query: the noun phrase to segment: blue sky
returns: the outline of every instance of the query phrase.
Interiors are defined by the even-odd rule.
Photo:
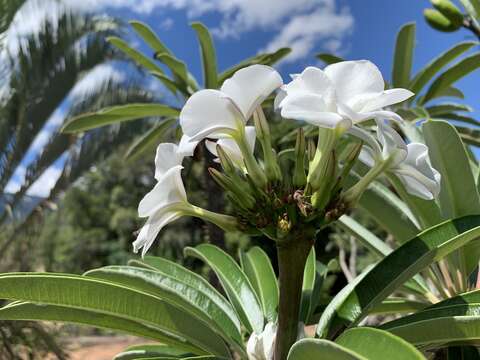
[[[414,71],[419,69],[433,58],[459,41],[473,39],[467,31],[461,31],[451,34],[440,33],[431,29],[423,20],[422,10],[429,5],[429,0],[214,0],[65,0],[72,2],[73,6],[108,14],[126,20],[140,20],[150,25],[159,36],[179,58],[186,62],[193,74],[201,80],[199,49],[195,35],[188,23],[197,20],[202,21],[212,30],[217,51],[219,69],[224,69],[262,50],[273,50],[282,46],[291,46],[295,51],[277,67],[287,81],[289,73],[301,72],[304,66],[321,64],[313,56],[319,52],[331,52],[349,59],[369,59],[379,66],[386,79],[390,79],[395,34],[402,25],[413,21],[417,23],[417,32]],[[457,83],[466,95],[465,102],[476,108],[480,98],[478,90],[479,76],[478,72]],[[104,66],[96,70],[95,74],[86,78],[76,91],[87,88],[98,82],[100,77],[114,76],[120,78],[127,76],[118,69]],[[30,193],[41,195],[47,193],[60,169],[58,165],[44,176]],[[53,116],[46,131],[42,133],[32,150],[32,155],[41,148],[51,131],[61,123],[64,114],[60,111]],[[130,31],[130,41],[139,49],[149,53],[148,48]],[[18,169],[17,179],[22,178],[22,169]],[[17,185],[14,181],[9,188],[12,192]],[[480,113],[475,111],[477,118]]]

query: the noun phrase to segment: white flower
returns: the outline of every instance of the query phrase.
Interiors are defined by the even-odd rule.
[[[360,160],[371,167],[386,161],[387,166],[386,170],[399,178],[408,193],[426,200],[431,200],[438,196],[440,189],[441,174],[431,166],[427,146],[420,143],[412,143],[406,144],[399,134],[392,128],[384,123],[378,122],[377,134],[378,142],[373,139],[369,134],[362,130],[357,128],[354,129],[354,135],[361,137],[368,145],[362,149],[360,156]]]
[[[163,143],[159,144],[156,151],[155,162],[155,178],[158,182],[168,170],[174,167],[182,164],[184,158],[188,156],[193,156],[194,151],[199,141],[191,141],[190,137],[186,135],[183,135],[178,145],[173,143]]]
[[[178,165],[167,170],[163,175],[155,186],[141,201],[138,208],[139,217],[148,217],[147,221],[141,230],[137,238],[133,243],[134,252],[138,252],[141,247],[143,257],[147,251],[151,246],[161,229],[166,225],[182,216],[184,210],[191,206],[188,202],[181,176],[182,166]]]
[[[225,139],[220,139],[215,142],[207,140],[205,143],[207,148],[213,155],[218,156],[216,145],[220,145],[227,155],[233,162],[237,167],[243,170],[245,167],[243,154],[237,144],[233,139],[227,138],[223,138]],[[255,145],[256,135],[255,126],[246,126],[245,131],[246,139],[249,146],[249,149],[253,155]],[[219,162],[218,158],[214,160]]]
[[[272,322],[268,322],[265,327],[262,333],[258,334],[257,335],[254,331],[251,335],[247,343],[247,355],[249,360],[273,360],[274,352],[275,341],[277,329],[277,324]],[[301,339],[306,337],[305,330],[305,324],[301,322],[298,325],[297,341]]]
[[[196,92],[186,102],[180,114],[180,122],[183,132],[194,140],[201,140],[206,137],[215,138],[221,138],[230,137],[243,127],[252,115],[256,107],[260,105],[273,91],[281,86],[283,82],[280,76],[273,68],[263,65],[253,65],[239,70],[229,79],[224,82],[220,90],[207,89]]]
[[[280,108],[282,117],[306,121],[320,127],[349,129],[352,125],[365,120],[383,118],[401,121],[401,117],[393,112],[385,110],[383,108],[406,100],[414,94],[410,91],[402,88],[385,90],[383,78],[378,68],[371,62],[364,60],[358,61],[345,61],[327,66],[324,71],[314,67],[308,67],[300,74],[292,75],[293,80],[288,84],[283,86],[281,92],[277,95],[276,106]]]
[[[274,342],[276,334],[277,328],[277,324],[270,322],[266,324],[263,332],[259,334],[252,333],[247,343],[247,354],[249,360],[272,360],[274,352]]]

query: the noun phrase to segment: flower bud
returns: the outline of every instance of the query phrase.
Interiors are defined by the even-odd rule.
[[[308,158],[309,162],[313,161],[316,151],[316,147],[314,141],[310,139],[309,141],[308,139],[307,148]]]
[[[332,150],[326,161],[325,165],[321,174],[317,179],[317,187],[315,191],[312,196],[312,204],[314,208],[320,209],[327,205],[330,200],[332,194],[331,190],[336,178],[337,162],[336,156],[334,151]]]
[[[216,146],[217,154],[219,160],[222,167],[226,174],[230,176],[236,172],[235,167],[232,161],[228,156],[221,146],[217,144]]]
[[[293,183],[295,187],[299,188],[305,185],[307,180],[305,170],[305,138],[304,133],[302,128],[298,128],[295,150],[295,167],[293,179]]]
[[[353,145],[349,148],[343,161],[343,166],[336,185],[332,192],[332,193],[336,193],[342,187],[350,172],[355,163],[359,156],[363,146],[363,142],[359,142]]]
[[[269,126],[261,106],[258,106],[253,115],[254,122],[257,138],[261,144],[263,152],[265,172],[269,181],[276,181],[281,180],[281,171],[279,167],[276,155],[272,149],[271,140],[271,136]]]
[[[430,0],[432,4],[435,8],[437,10],[445,17],[450,21],[452,25],[458,28],[462,26],[464,17],[460,10],[449,0]]]
[[[444,32],[453,32],[459,29],[461,27],[455,25],[446,17],[442,13],[437,10],[433,9],[424,9],[424,15],[425,19],[430,26],[435,29]]]
[[[255,199],[248,193],[243,190],[229,177],[223,174],[216,169],[210,167],[208,170],[210,174],[217,184],[234,195],[234,197],[239,203],[243,208],[248,209],[252,208],[255,204]]]

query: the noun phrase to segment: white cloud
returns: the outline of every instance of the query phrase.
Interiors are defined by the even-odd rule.
[[[348,9],[344,9],[337,13],[334,6],[326,6],[311,13],[298,15],[291,18],[288,22],[264,49],[266,51],[273,51],[281,47],[287,46],[292,48],[292,54],[285,59],[285,61],[292,62],[300,59],[310,54],[311,50],[319,50],[322,48],[332,52],[338,53],[342,45],[342,41],[346,35],[350,32],[354,21]]]
[[[336,0],[83,0],[79,2],[75,0],[69,0],[75,6],[87,9],[126,8],[138,14],[149,14],[159,8],[184,10],[190,19],[199,17],[208,13],[220,14],[218,25],[212,28],[212,33],[221,38],[237,38],[245,32],[262,30],[263,31],[275,31],[279,33],[264,47],[270,51],[285,46],[293,47],[293,53],[286,61],[294,61],[306,56],[316,48],[337,52],[343,45],[344,40],[351,30],[354,20],[348,8],[337,9]],[[167,18],[167,26],[171,25]]]

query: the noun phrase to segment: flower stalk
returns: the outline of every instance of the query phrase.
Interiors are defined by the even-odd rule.
[[[298,333],[299,316],[301,301],[304,270],[307,259],[313,243],[313,234],[303,233],[291,233],[288,238],[281,242],[277,243],[277,254],[279,270],[279,287],[280,293],[278,315],[278,325],[275,344],[274,360],[286,360],[289,350],[296,340]]]

